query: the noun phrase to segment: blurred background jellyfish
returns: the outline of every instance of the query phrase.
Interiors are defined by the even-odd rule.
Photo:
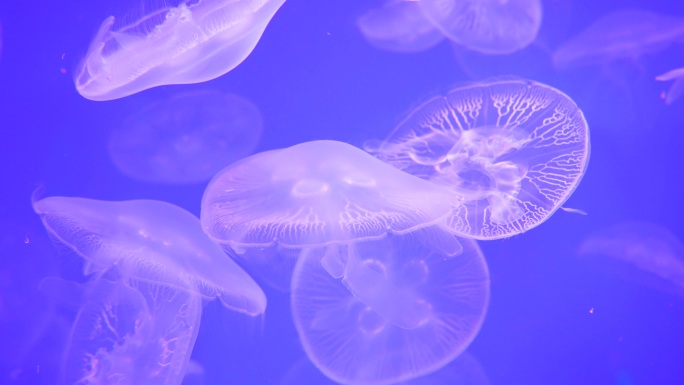
[[[452,89],[445,95],[430,99],[412,111],[393,131],[385,141],[368,143],[365,148],[374,155],[408,173],[447,187],[462,200],[456,200],[447,221],[450,228],[462,236],[478,239],[494,239],[508,237],[531,229],[543,222],[568,199],[579,183],[586,169],[589,157],[589,131],[583,114],[570,98],[556,89],[536,82],[523,80],[493,80]]]
[[[646,222],[631,221],[617,224],[595,232],[587,236],[581,243],[577,253],[580,258],[608,273],[633,282],[659,290],[684,296],[684,246],[680,240],[666,228],[660,225]]]
[[[403,53],[413,53],[425,51],[435,46],[444,40],[445,36],[425,15],[417,1],[413,0],[389,0],[381,6],[370,10],[357,19],[357,26],[362,35],[371,45],[384,50]]]
[[[437,231],[421,230],[433,227],[442,222],[454,197],[447,189],[421,180],[386,164],[355,147],[345,143],[333,141],[314,141],[300,144],[284,149],[259,153],[232,164],[216,175],[205,191],[202,202],[201,221],[206,233],[240,261],[254,268],[255,272],[277,287],[289,284],[290,274],[300,250],[306,247],[318,247],[385,237],[389,233],[401,233],[419,232],[426,237],[433,237],[437,245],[452,255],[461,249],[456,237]],[[327,267],[332,275],[340,276],[345,265],[331,254]]]
[[[85,260],[84,275],[101,274],[114,266],[128,279],[145,282],[153,289],[155,285],[192,291],[208,300],[219,298],[225,307],[254,317],[264,312],[266,305],[266,299],[261,289],[251,278],[223,253],[219,246],[206,237],[197,218],[185,210],[166,202],[147,200],[113,202],[71,197],[49,197],[34,202],[34,209],[40,216],[49,234],[59,243],[71,249]]]
[[[375,273],[369,276],[368,286],[375,283],[372,279],[381,277],[380,282],[390,282],[395,293],[383,290],[386,295],[385,303],[378,308],[379,302],[368,303],[351,292],[344,279],[337,279],[329,274],[320,263],[326,248],[305,249],[297,263],[292,280],[291,304],[294,321],[303,347],[309,358],[327,377],[344,384],[388,384],[404,381],[436,371],[446,365],[464,351],[476,336],[484,319],[489,297],[489,277],[485,260],[475,241],[462,239],[463,253],[451,258],[408,234],[358,243],[357,255],[348,258],[357,258]],[[392,313],[414,312],[417,303],[424,310],[421,322],[409,328],[396,324]],[[394,311],[387,314],[387,307],[395,307]]]
[[[71,302],[83,301],[71,330],[64,354],[61,377],[64,384],[152,384],[181,385],[199,329],[202,310],[202,298],[193,291],[161,286],[142,281],[132,281],[128,283],[123,279],[110,280],[103,277],[84,284],[80,288],[73,282],[54,279],[45,281],[46,290],[57,291]]]
[[[576,36],[571,38],[556,49],[552,58],[554,66],[558,70],[595,65],[603,65],[610,62],[621,60],[635,60],[643,55],[654,53],[664,50],[674,43],[684,43],[684,18],[668,15],[659,14],[644,10],[636,9],[623,9],[608,14],[597,20]]]
[[[207,181],[226,165],[253,152],[260,140],[263,129],[263,120],[259,109],[249,101],[237,95],[211,90],[181,93],[148,106],[125,120],[119,129],[112,132],[109,138],[108,151],[112,161],[120,172],[129,177],[146,182],[161,183],[198,183]]]
[[[85,98],[98,101],[117,99],[162,85],[199,83],[216,78],[230,71],[248,57],[260,39],[267,25],[285,0],[239,0],[235,1],[217,0],[176,0],[146,14],[138,20],[130,23],[117,23],[113,15],[104,20],[76,72],[74,81],[78,92]]]
[[[469,49],[486,54],[497,55],[509,54],[525,48],[535,40],[541,24],[542,16],[542,6],[540,0],[509,0],[505,1],[493,0],[420,0],[416,2],[421,6],[428,18],[452,41]]]
[[[656,77],[656,80],[661,81],[674,81],[673,83],[665,94],[664,100],[668,105],[673,103],[684,95],[684,67],[669,71],[663,74]]]

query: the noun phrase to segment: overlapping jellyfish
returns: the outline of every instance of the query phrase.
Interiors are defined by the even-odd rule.
[[[258,285],[221,251],[220,247],[208,239],[201,229],[198,219],[186,211],[168,203],[144,200],[119,202],[108,202],[80,198],[50,197],[34,202],[34,207],[49,233],[56,241],[72,250],[85,260],[84,272],[91,280],[83,287],[73,291],[64,280],[51,287],[65,293],[68,301],[81,303],[81,309],[72,328],[69,344],[65,353],[62,374],[65,383],[92,384],[181,384],[198,330],[203,301],[218,298],[225,307],[252,316],[259,315],[265,310],[266,298]]]
[[[260,39],[268,23],[285,0],[239,0],[235,1],[217,0],[175,0],[171,6],[154,10],[136,21],[125,25],[116,22],[113,16],[106,18],[101,25],[75,75],[75,84],[79,93],[86,98],[99,101],[121,98],[151,88],[163,85],[199,83],[216,78],[230,71],[247,58]]]
[[[226,165],[251,153],[259,143],[263,129],[263,121],[259,109],[249,101],[237,95],[210,90],[181,93],[153,104],[128,117],[119,128],[111,133],[108,144],[109,156],[119,171],[129,177],[147,182],[166,183],[195,183],[207,181]]]
[[[415,109],[393,131],[385,141],[367,143],[366,149],[379,158],[406,172],[450,189],[454,197],[447,223],[449,228],[464,237],[479,239],[494,239],[508,237],[531,229],[543,222],[568,199],[579,183],[587,167],[590,147],[588,127],[583,115],[577,106],[567,95],[549,86],[526,80],[493,80],[452,89],[445,94],[428,100]]]
[[[675,43],[684,43],[684,18],[675,16],[654,13],[649,11],[637,9],[624,9],[606,15],[594,22],[584,30],[561,45],[554,53],[552,58],[555,67],[560,70],[571,68],[594,65],[601,65],[620,60],[635,60],[643,55],[660,52]]]

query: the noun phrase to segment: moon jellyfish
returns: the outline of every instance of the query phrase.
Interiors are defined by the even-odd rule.
[[[301,248],[382,238],[389,233],[401,234],[420,231],[422,236],[437,238],[439,244],[452,255],[461,249],[456,238],[440,231],[425,230],[441,224],[455,197],[445,188],[416,178],[378,160],[354,146],[334,141],[313,141],[283,149],[260,153],[231,164],[215,176],[205,191],[202,202],[201,221],[205,232],[213,239],[235,253],[235,257],[249,264],[259,266],[256,270],[269,281],[275,276],[285,277],[286,282]],[[338,276],[341,266],[328,268]],[[284,255],[287,261],[283,263],[273,262]]]
[[[684,95],[684,67],[669,71],[663,74],[656,77],[656,80],[661,81],[674,81],[665,95],[665,101],[668,105],[673,103],[677,100]]]
[[[202,308],[202,301],[199,295],[190,291],[161,286],[143,281],[128,283],[121,279],[113,281],[103,278],[99,278],[85,284],[80,295],[84,299],[71,330],[63,358],[62,371],[62,384],[119,384],[124,385],[147,384],[181,385],[198,332]],[[72,294],[78,294],[73,288],[60,286],[75,286],[73,282],[52,280],[50,289]],[[76,302],[80,298],[72,298],[70,302]]]
[[[599,19],[577,35],[567,41],[556,50],[553,55],[554,66],[558,69],[564,69],[594,65],[600,65],[617,60],[634,59],[646,54],[662,51],[672,44],[684,42],[684,18],[658,14],[638,9],[624,9],[609,14]]]
[[[112,202],[70,197],[49,197],[34,202],[34,209],[40,216],[48,232],[57,242],[70,248],[86,261],[84,271],[87,276],[94,273],[101,274],[115,265],[127,279],[146,283],[153,288],[157,285],[191,291],[208,300],[218,297],[226,308],[250,315],[259,315],[265,310],[266,299],[261,289],[250,277],[225,255],[219,246],[206,237],[196,217],[181,208],[161,201],[143,200]]]
[[[364,37],[371,45],[384,50],[405,53],[411,53],[425,51],[435,46],[444,40],[444,36],[425,15],[417,2],[412,0],[388,0],[385,4],[378,8],[369,11],[357,19],[357,26]]]
[[[509,0],[505,1],[493,0],[421,0],[417,2],[431,21],[451,40],[469,49],[483,53],[496,55],[512,53],[526,47],[535,40],[541,24],[542,14],[541,0]]]
[[[75,75],[75,84],[79,93],[87,99],[102,101],[120,98],[162,85],[199,83],[216,78],[230,71],[248,57],[261,37],[268,23],[285,0],[174,0],[171,5],[157,9],[145,15],[140,19],[131,23],[117,22],[113,16],[106,18],[100,27]]]
[[[484,319],[489,297],[489,279],[486,263],[475,241],[462,239],[463,253],[449,259],[441,252],[407,235],[359,243],[357,251],[348,255],[350,259],[357,259],[373,274],[368,274],[366,285],[374,285],[373,279],[382,276],[381,290],[386,296],[384,304],[379,301],[364,302],[366,298],[353,295],[344,279],[336,279],[324,269],[320,262],[328,248],[305,249],[298,261],[292,279],[291,307],[296,328],[307,356],[328,377],[335,381],[347,384],[387,384],[404,381],[436,371],[449,363],[466,349],[476,336]],[[422,319],[418,324],[408,328],[395,323],[395,315],[405,312]],[[380,243],[365,250],[364,243]]]
[[[450,188],[456,199],[447,221],[449,227],[461,236],[479,239],[494,239],[508,237],[531,229],[544,221],[567,200],[579,183],[586,169],[589,157],[589,131],[583,114],[570,98],[558,90],[536,82],[521,80],[495,80],[452,89],[445,95],[430,99],[411,112],[394,130],[386,141],[366,144],[366,149],[379,158],[413,175]]]
[[[259,142],[263,128],[263,121],[259,110],[252,103],[237,95],[210,90],[181,93],[167,99],[150,105],[125,120],[120,129],[112,132],[109,139],[108,150],[111,159],[117,168],[126,176],[147,182],[168,183],[195,183],[208,181],[211,177],[228,164],[253,152]]]
[[[643,222],[624,222],[593,233],[583,240],[578,250],[578,256],[602,269],[630,280],[665,291],[684,295],[684,246],[679,239],[667,229],[659,225]]]

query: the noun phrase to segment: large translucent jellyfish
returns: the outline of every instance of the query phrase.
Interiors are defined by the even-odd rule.
[[[112,384],[129,385],[146,384],[181,385],[199,329],[202,309],[202,298],[191,290],[180,290],[142,281],[112,280],[97,278],[80,289],[85,293],[79,293],[73,289],[74,283],[66,281],[52,281],[48,289],[78,296],[67,300],[73,303],[83,301],[71,331],[63,357],[62,372],[62,384]]]
[[[265,310],[266,298],[260,287],[242,270],[224,254],[219,246],[206,237],[197,218],[179,207],[161,201],[141,200],[114,202],[65,197],[49,197],[34,202],[34,209],[40,216],[48,232],[60,243],[72,249],[86,261],[85,274],[101,274],[115,265],[127,279],[165,287],[175,287],[181,290],[190,290],[208,300],[218,297],[226,308],[250,315],[259,315]]]
[[[674,69],[656,77],[656,80],[661,81],[674,81],[667,92],[666,91],[664,100],[668,105],[673,103],[684,95],[684,67],[680,68]]]
[[[211,177],[228,164],[253,152],[259,142],[263,128],[263,120],[257,107],[247,100],[237,95],[210,90],[180,93],[168,99],[152,104],[126,119],[119,129],[112,132],[109,139],[108,150],[110,157],[118,170],[130,177],[147,182],[170,183],[195,183],[208,181]]]
[[[487,54],[509,54],[524,48],[535,40],[541,24],[542,16],[541,0],[420,0],[416,1],[422,8],[429,19],[451,40],[469,49]]]
[[[684,18],[668,15],[659,14],[648,11],[636,9],[624,9],[609,14],[599,19],[577,35],[564,43],[553,54],[553,64],[558,69],[565,69],[593,65],[601,65],[614,61],[628,59],[635,59],[643,55],[662,51],[674,43],[684,43]]]
[[[411,0],[389,0],[378,8],[369,11],[357,19],[357,26],[364,37],[371,45],[384,50],[405,53],[421,52],[431,48],[443,41],[445,37],[424,14],[418,2]]]
[[[153,10],[132,23],[117,23],[112,15],[105,19],[90,46],[75,75],[75,84],[79,93],[86,98],[100,101],[120,98],[160,85],[198,83],[216,78],[230,71],[248,57],[261,37],[268,23],[285,0],[173,0],[168,6]]]
[[[422,230],[434,227],[442,222],[456,197],[447,189],[412,176],[384,163],[355,147],[341,142],[329,141],[313,141],[282,149],[257,154],[233,163],[216,175],[205,191],[202,202],[201,219],[204,230],[213,239],[234,252],[236,257],[250,264],[259,266],[258,271],[263,275],[284,275],[286,282],[300,248],[381,238],[390,233],[408,233],[421,230],[421,235],[438,239],[439,245],[452,254],[461,250],[456,238],[440,231]],[[285,262],[278,262],[278,258],[285,258]],[[331,270],[340,270],[330,265]]]
[[[656,224],[635,221],[621,223],[593,233],[583,240],[578,250],[578,256],[604,270],[640,284],[653,287],[660,290],[684,295],[684,246],[680,240],[666,228]]]
[[[347,258],[356,259],[365,271],[366,285],[371,286],[378,283],[377,291],[386,296],[383,303],[352,294],[345,278],[337,279],[329,274],[319,262],[330,248],[305,249],[298,261],[292,279],[291,307],[296,328],[307,356],[328,377],[338,382],[348,384],[388,384],[407,380],[433,372],[446,365],[463,352],[476,336],[484,319],[489,297],[489,281],[486,263],[475,241],[462,239],[463,253],[451,258],[406,234],[360,243],[348,249]],[[409,328],[395,323],[396,315],[403,312],[420,318],[420,322]]]
[[[552,87],[526,80],[493,80],[450,90],[446,95],[432,98],[415,109],[394,130],[385,142],[368,142],[366,149],[379,158],[413,175],[450,188],[454,195],[460,197],[452,207],[447,223],[450,228],[463,236],[478,239],[493,239],[507,237],[526,231],[540,224],[564,203],[578,185],[586,169],[589,157],[589,132],[583,114],[569,97]]]

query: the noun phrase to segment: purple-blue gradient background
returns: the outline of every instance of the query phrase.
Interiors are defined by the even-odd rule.
[[[42,186],[45,195],[80,196],[106,200],[161,199],[198,213],[204,185],[181,186],[148,184],[124,178],[110,163],[106,150],[107,136],[128,116],[149,103],[189,89],[213,89],[236,93],[254,102],[262,111],[266,127],[258,152],[316,139],[336,139],[360,146],[365,140],[383,138],[412,105],[456,83],[512,74],[545,83],[566,92],[583,110],[590,127],[592,152],[588,172],[566,206],[588,211],[587,217],[560,211],[536,229],[512,238],[480,243],[491,269],[491,304],[481,332],[468,351],[477,360],[493,384],[684,384],[684,298],[650,287],[638,272],[626,278],[595,269],[574,256],[580,243],[590,232],[631,219],[660,224],[684,240],[684,155],[684,99],[667,107],[659,96],[669,85],[653,80],[656,75],[684,65],[684,44],[632,61],[559,72],[551,67],[550,54],[558,45],[610,11],[631,6],[684,17],[684,2],[665,0],[638,1],[544,0],[544,21],[537,42],[523,51],[507,56],[491,57],[452,48],[447,42],[420,54],[393,54],[371,47],[356,30],[355,18],[381,1],[352,0],[288,0],[275,16],[253,53],[236,70],[205,84],[161,87],[115,101],[91,102],[76,93],[71,74],[101,22],[108,14],[121,15],[141,0],[40,0],[31,2],[2,0],[0,6],[2,49],[0,56],[0,353],[0,384],[54,384],[73,309],[58,306],[35,288],[40,279],[51,274],[79,280],[77,258],[58,254],[30,206],[31,192]],[[206,306],[193,358],[205,367],[204,384],[279,384],[290,367],[304,356],[291,320],[287,295],[265,287],[270,302],[263,323],[225,311],[217,302]]]

